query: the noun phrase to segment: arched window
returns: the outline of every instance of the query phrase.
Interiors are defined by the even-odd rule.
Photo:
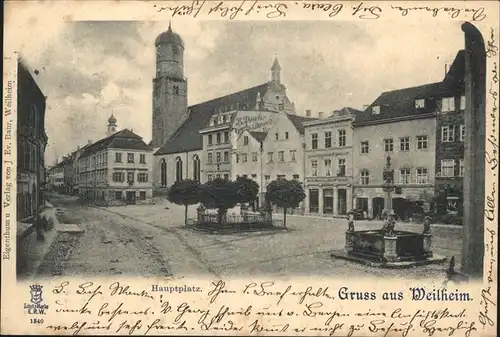
[[[193,160],[193,179],[197,181],[200,181],[200,160],[198,156],[199,155],[194,155]]]
[[[161,186],[167,186],[167,167],[166,160],[163,158],[160,163],[160,176]]]
[[[176,181],[181,181],[183,178],[183,171],[182,173],[183,166],[182,159],[179,157],[177,157],[176,160]]]

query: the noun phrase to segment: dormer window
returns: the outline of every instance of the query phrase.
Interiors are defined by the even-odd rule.
[[[416,109],[420,109],[425,107],[425,99],[416,99],[415,102],[415,107]]]
[[[210,121],[210,126],[214,126],[215,122],[215,119],[212,118]]]
[[[443,112],[448,112],[455,111],[455,98],[453,97],[446,97],[442,99],[442,103],[441,110]]]
[[[222,124],[226,121],[224,121],[224,116],[220,115],[218,118],[218,124]]]
[[[373,106],[372,109],[372,114],[375,115],[379,115],[380,113],[380,106]]]

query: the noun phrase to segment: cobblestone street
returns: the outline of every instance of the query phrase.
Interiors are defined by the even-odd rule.
[[[218,276],[226,278],[265,275],[271,277],[314,276],[333,276],[343,278],[377,276],[383,278],[431,278],[444,279],[446,264],[399,270],[380,269],[334,259],[330,255],[331,249],[342,249],[344,244],[344,232],[347,226],[346,220],[298,216],[287,216],[287,231],[242,233],[221,235],[208,234],[183,227],[184,208],[170,204],[160,198],[155,205],[129,206],[102,208],[79,205],[74,198],[58,196],[52,200],[54,204],[67,210],[61,220],[65,223],[77,223],[85,232],[77,236],[63,233],[59,235],[39,269],[39,276],[61,275],[74,276],[83,274],[104,276],[108,275],[183,276]],[[456,261],[460,261],[461,228],[446,226],[434,226],[433,231],[433,249],[435,253],[448,257],[455,256]],[[371,229],[380,227],[382,223],[373,221],[356,221],[356,229]],[[420,232],[421,225],[401,223],[397,227]],[[187,215],[194,219],[196,206],[191,206]]]

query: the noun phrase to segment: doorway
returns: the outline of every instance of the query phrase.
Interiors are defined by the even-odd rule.
[[[385,202],[384,198],[380,197],[376,197],[372,199],[373,211],[373,218],[376,219],[382,219],[382,213],[384,209]]]
[[[338,189],[337,194],[338,192],[338,215],[346,215],[347,213],[347,190],[345,189]]]
[[[315,189],[310,189],[309,192],[309,212],[312,213],[318,213],[319,209],[319,190]]]
[[[323,192],[323,213],[326,214],[333,214],[333,201],[334,203],[333,189],[324,189]]]
[[[136,195],[135,191],[127,191],[126,194],[126,203],[129,204],[135,204],[136,202]]]

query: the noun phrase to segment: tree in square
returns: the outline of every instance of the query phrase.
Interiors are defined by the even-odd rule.
[[[298,207],[301,201],[305,199],[306,195],[302,186],[301,183],[296,180],[278,179],[273,181],[267,186],[266,190],[266,201],[267,201],[284,209],[284,226],[286,229],[286,213],[289,208],[294,208]]]

